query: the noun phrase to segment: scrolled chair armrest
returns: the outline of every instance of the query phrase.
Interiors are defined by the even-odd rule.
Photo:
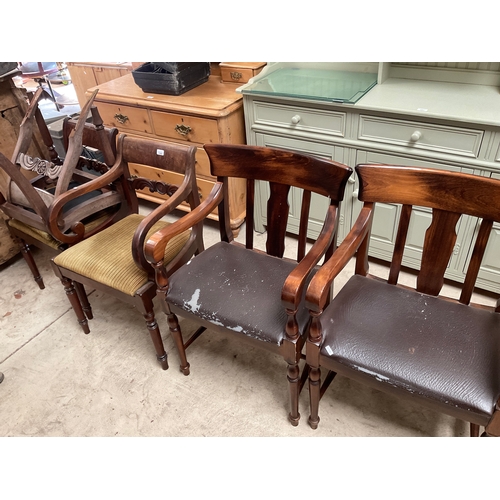
[[[197,207],[170,225],[156,232],[149,237],[144,247],[146,259],[150,264],[154,266],[162,261],[166,246],[171,238],[193,227],[204,220],[217,206],[221,201],[223,197],[223,184],[220,182],[216,182],[206,199]]]
[[[117,161],[113,167],[106,173],[86,183],[69,190],[55,198],[55,199],[48,209],[48,226],[51,233],[57,240],[67,243],[73,244],[84,238],[84,225],[80,222],[76,223],[71,228],[74,234],[66,234],[62,232],[59,226],[59,221],[64,207],[68,202],[91,192],[108,186],[125,174],[121,162]],[[87,216],[95,213],[95,208],[90,204]]]
[[[337,214],[338,208],[330,206],[326,216],[325,222],[318,237],[310,249],[289,275],[286,280],[282,289],[281,300],[285,308],[293,311],[297,310],[302,297],[304,287],[307,279],[313,269],[325,254],[334,237],[336,226]]]
[[[143,269],[147,271],[151,267],[149,263],[145,258],[144,245],[147,235],[152,226],[163,217],[170,213],[184,201],[186,201],[189,195],[193,195],[192,190],[192,179],[191,174],[186,174],[182,182],[174,193],[164,202],[152,211],[149,215],[144,218],[135,231],[132,244],[133,257],[136,264]]]
[[[311,312],[321,312],[325,306],[330,288],[336,276],[343,270],[346,265],[355,254],[370,230],[373,213],[373,204],[365,203],[354,225],[346,237],[333,253],[331,257],[325,262],[313,277],[307,289],[305,299],[306,305]]]

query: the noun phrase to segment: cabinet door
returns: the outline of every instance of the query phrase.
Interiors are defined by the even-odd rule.
[[[350,157],[354,157],[355,151],[348,148],[270,135],[256,133],[256,145],[260,146],[273,147],[311,155],[332,160],[349,165]],[[328,206],[328,200],[313,193],[311,199],[308,236],[313,239],[317,238],[322,228]],[[255,209],[255,231],[264,232],[267,224],[267,200],[269,196],[269,187],[267,183],[260,181],[256,186]],[[289,195],[290,213],[287,231],[294,234],[298,234],[299,230],[301,203],[302,199],[300,190],[292,188]],[[345,229],[344,221],[351,218],[350,213],[347,218],[344,212],[346,203],[342,203],[341,208],[338,236],[338,242],[342,240],[349,228]],[[348,183],[347,188],[352,193],[352,183]],[[348,198],[347,192],[344,199]]]
[[[397,231],[401,207],[397,205],[378,203],[375,211],[370,246],[370,255],[379,259],[390,261],[392,257]],[[431,222],[431,210],[423,207],[413,207],[412,215],[409,227],[403,260],[403,265],[416,269],[420,267],[422,249],[425,233]],[[416,166],[468,173],[478,173],[473,169],[447,164],[443,164],[405,157],[369,151],[357,151],[356,163],[381,163],[397,165]],[[464,241],[470,221],[470,217],[464,215],[459,221],[456,228],[457,234],[457,240],[453,254],[448,265],[448,269],[445,276],[454,280],[463,281],[464,277],[463,268],[459,263],[467,253],[468,247],[464,248]],[[357,198],[357,192],[359,185],[356,177],[353,205],[353,215],[352,224],[359,213],[362,204]]]

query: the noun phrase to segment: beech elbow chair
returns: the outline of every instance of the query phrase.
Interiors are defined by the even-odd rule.
[[[108,173],[73,191],[96,189],[120,178],[124,180],[125,193],[131,214],[111,226],[67,249],[52,260],[54,272],[60,278],[83,331],[89,333],[88,319],[93,317],[91,307],[86,295],[75,293],[75,286],[90,286],[115,296],[139,309],[144,317],[156,351],[156,357],[165,371],[169,366],[161,335],[154,313],[153,300],[156,294],[155,271],[145,258],[143,246],[148,235],[170,225],[162,218],[185,201],[193,211],[199,204],[199,196],[196,183],[195,166],[196,147],[173,144],[119,134],[116,163]],[[198,224],[181,232],[164,247],[162,264],[164,272],[168,275],[187,262],[194,255],[203,250],[202,225]],[[138,199],[135,190],[144,188],[170,196],[167,200],[156,208],[147,216],[138,214]],[[129,163],[151,166],[152,179],[130,176]],[[157,179],[155,169],[166,170],[176,183],[168,184]]]
[[[95,233],[124,216],[125,199],[120,186],[107,185],[98,190],[86,193],[83,197],[72,196],[66,205],[58,205],[58,210],[53,209],[56,200],[69,189],[92,180],[113,165],[115,156],[117,129],[104,127],[96,107],[92,106],[93,96],[82,110],[78,120],[66,118],[63,127],[67,154],[64,161],[60,160],[51,141],[50,134],[37,106],[40,95],[40,89],[33,98],[23,121],[14,153],[10,161],[0,152],[0,166],[10,179],[5,197],[0,192],[0,208],[8,217],[7,224],[10,232],[19,243],[22,255],[29,267],[38,286],[43,289],[44,283],[30,250],[29,245],[54,251],[61,251],[76,242]],[[29,157],[26,153],[36,121],[50,153],[50,160]],[[102,152],[105,162],[93,162],[80,155],[85,144]],[[20,169],[30,170],[37,174],[32,180],[24,176]],[[94,123],[85,122],[90,109]]]
[[[209,156],[212,175],[218,178],[210,194],[200,207],[169,227],[151,236],[146,245],[146,257],[157,270],[158,291],[180,359],[180,369],[187,376],[190,370],[185,350],[206,329],[232,335],[241,340],[282,356],[288,365],[287,375],[290,394],[290,421],[294,426],[299,423],[298,398],[304,380],[300,375],[299,365],[308,315],[303,303],[303,294],[307,282],[322,257],[331,252],[335,243],[339,204],[352,169],[336,162],[279,149],[239,145],[208,145],[203,146]],[[172,237],[194,224],[201,223],[217,206],[221,241],[203,251],[169,277],[163,272],[162,257],[165,246]],[[247,179],[245,246],[235,242],[230,228],[228,206],[228,181],[230,177]],[[253,240],[254,188],[257,180],[269,182],[270,194],[267,206],[268,218],[266,251],[255,250]],[[288,197],[293,186],[302,192],[302,209],[297,259],[284,258],[285,238],[289,213]],[[307,225],[311,193],[326,198],[327,210],[322,230],[312,247],[306,253]],[[188,318],[201,326],[184,341],[177,315]]]
[[[500,221],[500,181],[488,178],[437,169],[384,165],[358,165],[355,169],[360,181],[359,198],[364,204],[352,229],[334,253],[313,278],[307,290],[306,301],[312,319],[306,349],[306,361],[309,366],[310,413],[309,424],[314,430],[319,425],[319,401],[337,373],[381,391],[412,400],[430,409],[469,422],[472,436],[479,436],[480,426],[485,426],[485,434],[499,436],[500,429],[500,306],[493,308],[471,304],[471,298],[493,224]],[[380,203],[398,206],[400,211],[399,225],[387,280],[369,274],[368,255],[371,228],[375,207]],[[469,236],[474,249],[467,259],[468,265],[459,300],[442,296],[443,277],[455,247],[458,223],[465,214],[477,227]],[[404,252],[408,250],[405,240],[417,208],[423,214],[427,207],[430,222],[421,243],[421,259],[415,288],[398,283]],[[354,274],[330,303],[328,297],[330,286],[352,256],[356,256]],[[322,386],[321,368],[328,370]],[[416,237],[412,236],[411,250],[417,247]]]

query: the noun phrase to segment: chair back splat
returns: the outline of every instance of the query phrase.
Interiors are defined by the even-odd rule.
[[[474,289],[488,245],[493,224],[500,222],[500,181],[468,174],[436,169],[390,165],[357,165],[356,170],[360,183],[359,198],[363,203],[363,207],[352,229],[338,248],[313,278],[305,298],[312,317],[305,357],[310,368],[309,377],[311,414],[308,422],[315,429],[319,422],[319,402],[332,378],[338,373],[399,397],[412,399],[433,410],[470,422],[472,435],[477,435],[482,425],[488,435],[500,435],[500,366],[497,361],[500,354],[500,317],[496,308],[471,303]],[[378,203],[389,204],[399,209],[399,224],[387,281],[369,273],[368,260],[371,227]],[[466,222],[477,229],[468,232],[472,250],[466,261],[467,271],[458,297],[445,296],[443,292],[445,273],[454,255],[458,229]],[[429,222],[418,243],[416,229],[412,232],[411,251],[421,248],[415,287],[399,283],[400,272],[405,262],[405,253],[408,249],[407,236],[416,212],[425,213]],[[335,279],[350,259],[356,256],[355,273],[330,303],[328,293]],[[321,367],[330,372],[321,386]]]
[[[219,217],[220,241],[206,249],[167,278],[157,275],[158,286],[171,331],[179,354],[181,371],[188,376],[190,369],[185,350],[206,329],[228,335],[282,356],[288,365],[287,376],[290,394],[290,421],[294,426],[299,423],[298,398],[304,379],[300,374],[299,364],[305,339],[305,327],[308,317],[302,299],[308,282],[318,267],[324,255],[329,255],[335,245],[339,205],[343,197],[345,186],[353,170],[342,164],[289,151],[263,147],[208,144],[204,146],[210,160],[211,174],[217,179],[209,196],[193,211],[177,223],[151,236],[146,244],[146,255],[149,262],[155,266],[167,240],[187,228],[199,224],[216,209]],[[245,243],[236,242],[229,223],[229,198],[228,179],[235,178],[247,179]],[[288,197],[292,189],[300,191],[303,201],[302,215],[306,220],[300,223],[299,249],[296,257],[289,255],[285,246],[289,211]],[[264,183],[269,189],[267,204],[268,223],[265,243],[256,248],[253,227],[257,183]],[[312,193],[328,200],[323,229],[307,250],[307,216]],[[185,340],[182,335],[177,314],[190,319],[200,327]]]

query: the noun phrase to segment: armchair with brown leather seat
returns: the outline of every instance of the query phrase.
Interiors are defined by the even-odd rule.
[[[212,175],[218,178],[210,194],[199,207],[172,225],[152,235],[146,243],[146,257],[157,269],[158,290],[180,358],[180,370],[188,376],[190,369],[185,350],[203,332],[216,331],[281,356],[286,361],[290,396],[289,421],[296,426],[299,421],[298,400],[303,381],[300,374],[300,366],[308,316],[303,301],[303,295],[308,282],[324,255],[329,255],[334,248],[340,203],[343,198],[344,188],[353,169],[335,162],[284,150],[263,147],[216,144],[206,144],[204,148],[209,156]],[[162,257],[165,246],[175,236],[193,225],[201,223],[217,207],[221,240],[198,255],[170,276],[163,272]],[[229,224],[228,197],[228,182],[231,177],[247,179],[246,242],[243,246],[235,241]],[[255,249],[253,228],[255,193],[254,188],[260,180],[269,191],[266,251]],[[294,189],[302,197],[301,224],[296,258],[285,257],[286,232],[289,213],[288,197]],[[312,196],[325,201],[326,211],[322,230],[311,248],[307,251],[308,214]],[[183,338],[177,315],[195,322],[200,328]]]
[[[317,428],[319,421],[319,402],[337,373],[376,389],[470,423],[471,435],[478,435],[481,426],[487,435],[500,435],[500,306],[491,308],[471,302],[482,259],[488,251],[488,243],[493,226],[500,221],[500,181],[464,173],[427,168],[386,165],[357,165],[356,170],[360,182],[359,197],[363,206],[351,230],[339,247],[313,278],[306,293],[306,303],[310,311],[311,323],[306,349],[306,361],[310,367],[309,378],[311,412],[309,422],[312,428]],[[368,256],[371,226],[377,204],[390,204],[399,211],[399,224],[388,278],[369,274]],[[465,277],[458,300],[442,294],[444,274],[454,252],[459,222],[464,216],[476,228],[468,233],[472,249],[468,256]],[[398,283],[404,254],[418,248],[421,256],[415,287]],[[355,256],[355,273],[329,303],[330,287],[346,264]],[[410,245],[406,240],[417,211],[428,218],[429,224],[419,243],[414,232]],[[323,384],[321,378],[323,369],[326,373]]]

